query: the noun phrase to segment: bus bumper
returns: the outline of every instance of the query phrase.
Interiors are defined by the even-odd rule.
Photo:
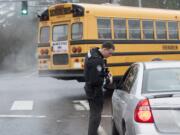
[[[68,80],[73,80],[82,81],[84,80],[84,76],[83,71],[82,69],[78,69],[76,70],[39,70],[39,76],[42,77],[52,77],[57,79]]]

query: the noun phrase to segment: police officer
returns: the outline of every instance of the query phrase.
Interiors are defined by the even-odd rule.
[[[87,98],[89,103],[90,109],[89,122],[88,135],[98,135],[97,131],[101,120],[101,115],[103,108],[103,91],[102,89],[104,82],[108,83],[112,83],[112,78],[110,74],[108,72],[105,60],[105,58],[107,58],[111,56],[115,49],[114,45],[110,42],[105,42],[104,44],[103,42],[102,48],[94,48],[90,50],[86,56],[85,61],[84,73],[85,79],[85,90]]]

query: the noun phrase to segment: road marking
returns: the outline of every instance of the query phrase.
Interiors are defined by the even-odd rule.
[[[79,111],[84,111],[86,109],[84,107],[78,104],[74,104],[74,108]]]
[[[60,120],[55,121],[58,123],[62,123],[64,121]]]
[[[4,114],[0,115],[0,118],[46,118],[48,116],[40,115],[39,116],[33,115],[2,115]]]
[[[19,101],[14,101],[12,106],[11,109],[12,110],[33,110],[33,103],[34,105],[33,101],[29,100],[23,100]]]
[[[73,101],[74,105],[74,108],[78,111],[90,110],[88,101],[86,100],[75,100]],[[101,135],[107,135],[107,134],[101,125],[100,125],[98,129],[98,134]],[[102,118],[112,118],[112,115],[101,115]]]
[[[73,102],[74,104],[74,108],[78,111],[89,110],[89,105],[87,100],[74,100]]]
[[[24,76],[24,78],[30,78],[39,72],[35,71],[32,73]]]
[[[81,100],[80,103],[84,106],[86,110],[90,110],[88,101],[86,100]]]
[[[107,134],[101,125],[100,125],[98,129],[98,135],[107,135]]]
[[[112,115],[101,115],[102,118],[112,118]]]

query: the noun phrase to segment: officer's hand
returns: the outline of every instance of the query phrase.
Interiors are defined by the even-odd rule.
[[[111,85],[113,82],[113,78],[111,74],[109,72],[108,77]]]

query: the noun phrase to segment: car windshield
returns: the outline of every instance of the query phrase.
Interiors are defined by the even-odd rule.
[[[170,68],[166,69],[156,69],[146,70],[144,75],[143,84],[143,93],[147,93],[162,92],[180,92],[180,68]]]

